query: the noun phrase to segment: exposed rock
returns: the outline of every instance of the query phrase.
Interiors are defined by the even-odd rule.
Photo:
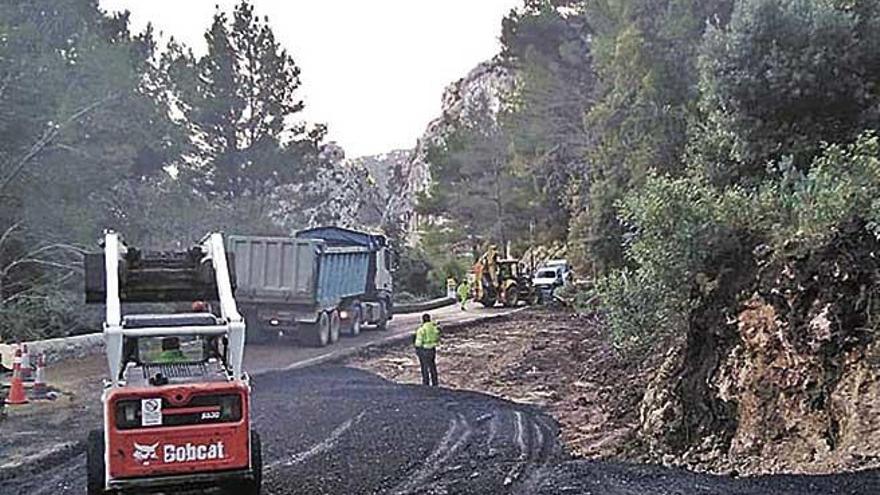
[[[337,144],[333,142],[324,145],[320,156],[321,165],[315,181],[306,185],[290,188],[283,193],[313,199],[311,207],[303,208],[283,205],[277,216],[284,224],[302,228],[329,225],[351,228],[374,230],[378,228],[390,199],[389,184],[393,169],[408,159],[410,151],[400,150],[376,156],[347,159],[344,150]]]
[[[353,169],[365,169],[367,173],[367,186],[375,189],[369,197],[361,206],[359,213],[359,219],[362,224],[369,226],[377,227],[381,225],[389,204],[392,200],[393,187],[391,183],[394,175],[394,171],[408,163],[412,155],[412,150],[396,150],[382,154],[355,158],[349,161]]]
[[[723,473],[757,474],[790,473],[818,474],[880,467],[880,344],[875,337],[880,297],[877,282],[880,278],[880,241],[859,222],[840,226],[826,242],[808,248],[791,243],[782,252],[765,254],[752,272],[751,296],[742,303],[732,319],[733,338],[716,339],[714,346],[719,365],[702,385],[674,372],[683,361],[674,350],[647,389],[641,405],[640,439],[650,450],[652,458],[668,464]],[[681,398],[695,386],[703,386],[705,392],[732,409],[733,423],[712,423],[715,429],[695,430],[692,424],[685,424],[686,442],[679,444],[680,418],[693,408],[693,402]]]
[[[639,407],[639,435],[643,440],[650,454],[656,456],[668,456],[669,446],[674,441],[668,437],[677,434],[681,429],[684,416],[684,409],[679,395],[674,392],[675,387],[669,385],[675,382],[676,378],[682,367],[682,362],[684,358],[684,350],[682,345],[677,345],[668,351],[662,364],[647,386]]]
[[[419,220],[414,210],[418,194],[428,189],[431,180],[428,152],[431,147],[441,145],[458,122],[466,122],[474,117],[476,112],[487,102],[490,109],[496,114],[502,108],[504,95],[514,89],[515,77],[513,71],[499,62],[493,60],[481,63],[466,76],[447,87],[443,96],[441,116],[429,123],[425,132],[419,140],[409,160],[399,165],[394,171],[391,186],[391,200],[383,224],[392,224],[399,221],[404,225],[404,234],[411,236],[416,230]]]

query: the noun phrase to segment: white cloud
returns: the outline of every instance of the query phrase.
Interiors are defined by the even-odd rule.
[[[428,122],[439,114],[442,92],[446,85],[463,76],[478,63],[495,55],[500,47],[498,41],[503,17],[522,0],[255,0],[257,14],[268,16],[278,39],[293,56],[302,70],[303,86],[301,94],[308,106],[304,117],[311,122],[327,122],[330,127],[330,139],[338,141],[350,156],[379,153],[398,148],[412,147]],[[236,0],[100,0],[101,7],[108,10],[131,10],[134,27],[141,30],[149,21],[160,31],[188,44],[199,54],[205,51],[203,36],[217,5],[230,12]]]

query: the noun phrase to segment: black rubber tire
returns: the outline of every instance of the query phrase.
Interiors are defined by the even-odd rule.
[[[105,495],[105,486],[104,435],[100,430],[93,430],[88,433],[86,449],[87,457],[87,495]]]
[[[242,314],[246,327],[245,339],[247,344],[263,344],[268,343],[271,339],[269,334],[263,327],[254,312],[247,311]]]
[[[261,439],[258,433],[252,430],[250,434],[251,438],[251,471],[254,479],[231,482],[223,486],[223,492],[229,495],[260,495],[262,484],[262,470],[263,472],[262,458]]]
[[[325,347],[330,343],[329,318],[326,312],[321,312],[316,322],[312,324],[308,324],[304,331],[304,335],[307,345],[314,347]]]
[[[340,337],[341,325],[341,319],[338,310],[333,310],[330,314],[330,333],[329,340],[331,344],[338,342]]]
[[[518,286],[512,285],[505,290],[504,305],[506,307],[516,307],[519,302],[519,291]]]
[[[376,329],[380,331],[388,331],[388,311],[386,301],[379,301],[379,317],[376,323]]]
[[[354,303],[349,311],[350,315],[350,321],[348,333],[349,337],[356,337],[360,334],[361,328],[361,308],[359,303]]]

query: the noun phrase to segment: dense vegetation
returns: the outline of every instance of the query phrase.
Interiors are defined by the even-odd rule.
[[[859,225],[876,232],[878,150],[877,130],[880,105],[880,7],[868,0],[665,0],[565,1],[531,0],[504,21],[502,40],[505,49],[496,62],[514,69],[518,89],[501,97],[502,109],[481,119],[454,123],[455,132],[431,157],[435,184],[422,205],[442,218],[431,229],[454,224],[453,240],[477,237],[485,242],[512,239],[524,246],[536,236],[542,242],[564,239],[582,274],[592,277],[609,319],[615,341],[621,350],[643,349],[665,335],[698,332],[709,308],[733,315],[761,260],[755,253],[781,257],[796,249],[805,256],[822,248],[842,225]],[[500,201],[494,201],[491,185],[503,185]],[[724,320],[715,314],[713,322],[723,326]]]
[[[218,11],[212,21],[206,18],[208,51],[199,57],[177,42],[160,48],[151,28],[142,33],[131,33],[127,14],[109,15],[99,9],[97,0],[55,1],[13,1],[0,4],[0,340],[62,334],[85,329],[81,301],[81,253],[93,248],[104,227],[118,228],[130,242],[161,246],[194,241],[210,229],[285,233],[297,225],[284,225],[272,216],[282,201],[288,211],[316,198],[283,192],[310,183],[320,166],[319,149],[325,128],[297,123],[303,103],[297,96],[300,72],[291,56],[280,47],[266,21],[256,15],[251,5],[243,1],[231,14]]]

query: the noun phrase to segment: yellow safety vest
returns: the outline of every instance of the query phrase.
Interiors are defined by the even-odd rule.
[[[432,321],[423,324],[416,330],[415,347],[425,349],[435,349],[439,343],[440,335],[439,327]]]

